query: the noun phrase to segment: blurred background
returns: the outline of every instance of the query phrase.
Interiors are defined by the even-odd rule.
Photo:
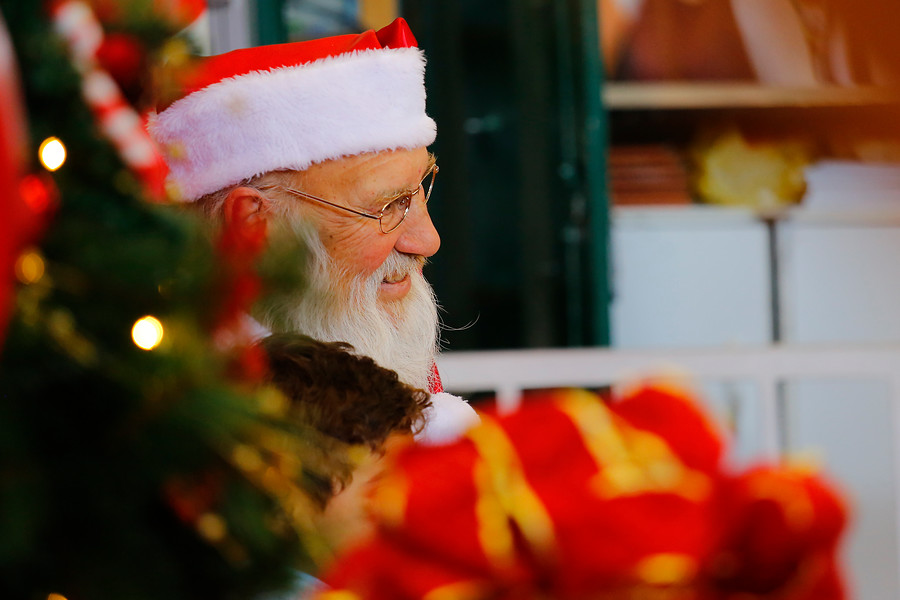
[[[428,58],[428,109],[439,125],[436,153],[442,170],[429,207],[443,244],[427,270],[443,308],[445,351],[440,364],[447,388],[476,398],[496,392],[504,407],[514,407],[523,389],[568,385],[600,387],[668,365],[693,375],[714,410],[734,435],[737,464],[773,457],[811,461],[835,476],[852,500],[855,515],[845,553],[855,597],[867,600],[900,598],[900,309],[900,114],[896,86],[900,77],[900,6],[887,0],[494,0],[208,0],[208,11],[191,27],[197,43],[208,53],[380,27],[399,15],[407,18]]]

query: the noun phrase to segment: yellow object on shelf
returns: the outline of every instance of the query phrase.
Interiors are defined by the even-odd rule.
[[[749,142],[736,127],[713,135],[706,135],[693,147],[694,177],[695,193],[701,202],[734,206],[745,206],[766,210],[800,202],[805,190],[804,168],[813,161],[815,152],[812,142],[800,138],[771,139]]]

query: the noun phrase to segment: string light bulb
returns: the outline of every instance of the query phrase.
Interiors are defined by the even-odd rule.
[[[37,282],[43,277],[45,270],[45,264],[40,254],[35,249],[29,249],[22,253],[17,260],[15,266],[15,273],[17,278],[21,283],[28,284],[32,284]]]
[[[136,321],[132,329],[132,338],[135,344],[140,348],[146,350],[152,350],[159,346],[164,336],[164,330],[160,321],[151,316],[146,316]]]
[[[220,542],[227,536],[227,525],[224,519],[219,515],[212,513],[205,513],[199,517],[196,524],[196,528],[201,535],[208,540],[215,543]]]
[[[57,171],[65,162],[67,154],[64,144],[57,137],[49,137],[42,142],[39,148],[39,157],[42,164],[48,171]]]

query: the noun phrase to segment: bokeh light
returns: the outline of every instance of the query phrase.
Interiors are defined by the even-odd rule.
[[[63,165],[66,159],[66,149],[62,142],[57,137],[51,137],[44,140],[41,144],[39,150],[39,157],[42,164],[48,171],[55,171]]]
[[[221,542],[227,535],[227,524],[221,516],[213,513],[205,513],[199,517],[196,524],[197,530],[203,537],[212,542]]]
[[[41,176],[33,174],[24,176],[19,184],[19,191],[20,195],[27,205],[34,213],[39,214],[44,213],[56,200],[58,193],[52,180],[47,175]]]
[[[140,348],[146,350],[152,350],[158,347],[164,336],[164,330],[160,321],[151,316],[146,316],[136,321],[132,329],[132,338],[135,344]]]
[[[20,255],[15,264],[15,273],[17,278],[21,283],[28,284],[32,284],[37,282],[43,277],[45,270],[44,260],[38,252],[34,250],[27,250]]]

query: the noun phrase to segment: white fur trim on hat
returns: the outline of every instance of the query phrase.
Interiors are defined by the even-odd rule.
[[[430,145],[436,137],[436,123],[425,113],[424,54],[417,47],[358,51],[322,59],[302,65],[248,73],[216,82],[181,99],[150,119],[149,131],[165,154],[170,169],[169,182],[179,200],[192,201],[207,194],[272,170],[304,170],[313,163],[375,151],[418,148]]]

